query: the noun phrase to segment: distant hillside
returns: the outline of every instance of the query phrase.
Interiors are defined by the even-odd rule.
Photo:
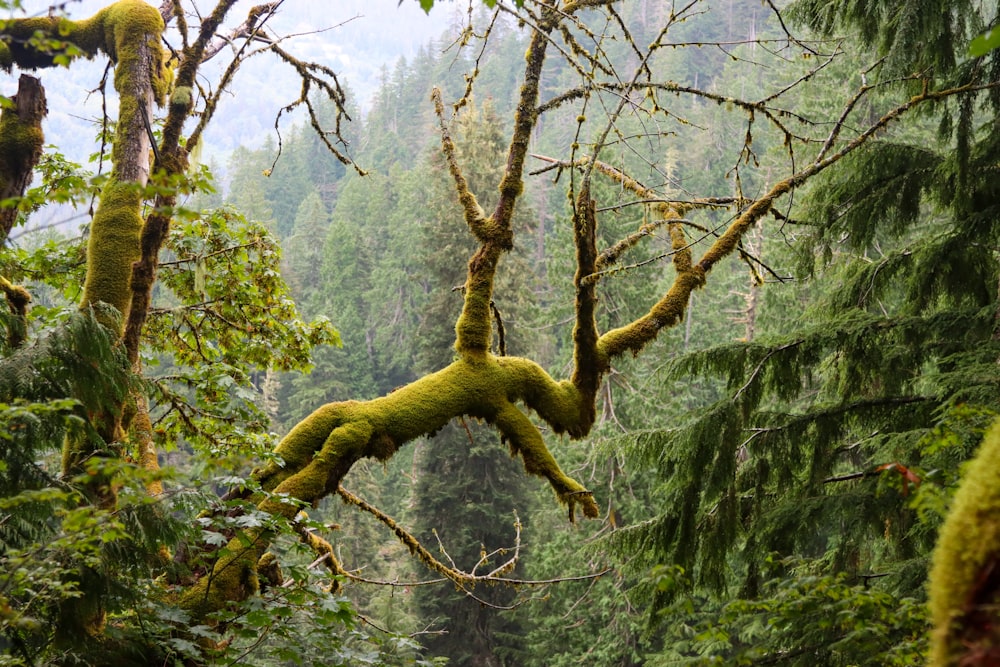
[[[456,16],[457,4],[440,3],[428,17],[413,0],[399,4],[397,0],[339,0],[329,3],[306,0],[289,0],[273,20],[272,29],[276,35],[297,35],[284,46],[296,56],[323,63],[338,73],[364,110],[378,87],[383,66],[391,67],[401,57],[411,58],[418,48],[445,30]],[[222,104],[206,138],[204,157],[223,157],[238,146],[259,146],[272,131],[277,110],[297,98],[299,82],[292,72],[265,53],[248,61],[233,83],[231,102]],[[101,96],[98,91],[106,61],[96,60],[90,63],[77,63],[69,70],[46,71],[39,73],[47,90],[50,113],[46,125],[46,138],[72,160],[83,162],[96,150],[94,139],[101,114]],[[106,4],[108,0],[78,0],[62,3],[69,17],[87,17]],[[52,3],[45,0],[25,0],[23,4],[28,15],[46,15]],[[16,74],[0,83],[0,93],[12,94],[16,88]],[[228,64],[226,51],[216,57],[213,67],[220,69]],[[233,17],[240,17],[255,3],[239,3]],[[110,114],[114,116],[114,101],[109,99]]]

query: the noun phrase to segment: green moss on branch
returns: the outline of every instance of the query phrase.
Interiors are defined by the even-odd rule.
[[[146,127],[150,119],[146,117],[150,97],[161,101],[166,94],[167,79],[160,37],[164,26],[159,11],[141,0],[119,0],[86,21],[70,22],[66,28],[72,38],[80,37],[87,49],[100,49],[116,60],[115,87],[120,97],[118,128],[112,151],[114,166],[110,181],[103,191],[92,225],[88,248],[88,269],[81,307],[101,302],[108,303],[124,315],[131,300],[130,284],[132,265],[140,256],[139,241],[143,223],[140,213],[142,201],[141,189],[148,174],[148,152],[141,147],[149,146]],[[121,333],[121,322],[113,324]]]
[[[576,481],[564,474],[546,446],[538,429],[515,405],[509,403],[501,407],[495,418],[497,428],[509,444],[512,455],[521,455],[527,473],[547,478],[562,503],[567,506],[570,521],[574,521],[576,505],[580,505],[586,517],[595,519],[600,513],[592,494]]]
[[[88,243],[88,267],[81,306],[104,302],[114,307],[119,314],[126,311],[131,295],[129,287],[132,265],[139,257],[139,240],[143,224],[140,214],[141,196],[139,186],[133,183],[111,182],[105,188],[92,223]],[[113,321],[105,314],[101,323],[121,333],[121,319],[116,317]]]
[[[570,381],[556,382],[532,361],[515,357],[497,358],[487,354],[473,361],[461,360],[387,395],[370,401],[335,403],[321,407],[300,423],[283,439],[276,451],[281,460],[255,470],[253,476],[268,494],[257,503],[260,510],[292,520],[304,504],[313,504],[337,491],[344,476],[360,458],[388,459],[406,443],[421,436],[434,434],[452,419],[468,415],[494,424],[509,443],[513,453],[522,456],[527,472],[545,478],[572,515],[577,506],[590,518],[599,512],[591,493],[561,470],[536,427],[516,404],[521,403],[557,431],[579,437],[589,432],[584,398]],[[235,540],[228,547],[229,554],[214,567],[211,585],[204,580],[180,602],[199,618],[241,595],[252,593],[254,579],[249,572],[267,548],[267,533],[260,532],[248,547],[245,539]]]
[[[265,490],[281,490],[306,502],[313,502],[331,491],[311,482],[306,487],[291,488],[283,483],[318,460],[333,466],[338,460],[370,457],[382,460],[389,458],[404,444],[420,436],[436,433],[453,418],[469,416],[492,422],[511,404],[519,402],[535,412],[558,433],[581,437],[589,430],[589,425],[581,427],[583,397],[570,381],[556,382],[535,363],[527,359],[487,355],[476,361],[458,360],[440,371],[428,375],[387,395],[370,401],[334,403],[321,407],[295,427],[280,443],[276,453],[283,463],[270,463],[253,473]]]
[[[951,510],[939,536],[929,580],[930,608],[934,626],[930,662],[933,667],[994,664],[1000,644],[1000,501],[1000,420],[987,434],[977,455],[970,463],[963,481],[954,499]]]
[[[154,87],[158,91],[160,100],[165,95],[168,83],[163,68],[164,57],[160,39],[164,26],[158,9],[141,0],[120,0],[105,7],[88,19],[74,21],[59,17],[39,17],[7,20],[0,23],[0,66],[9,71],[14,64],[23,69],[45,68],[62,64],[69,55],[57,46],[64,42],[72,43],[85,57],[92,57],[102,52],[119,62],[134,53],[138,44],[146,43],[155,54],[158,65]]]
[[[458,360],[442,370],[424,377],[387,395],[370,401],[335,403],[320,408],[294,428],[282,441],[276,451],[282,463],[271,463],[253,473],[265,490],[287,494],[309,504],[335,491],[340,479],[331,477],[345,461],[351,464],[362,458],[387,459],[406,443],[420,436],[436,433],[453,418],[469,416],[495,423],[501,414],[506,414],[512,405],[519,402],[535,412],[557,432],[580,437],[589,430],[589,425],[581,426],[581,415],[586,414],[583,397],[572,383],[554,381],[537,364],[526,359],[487,355],[476,361]],[[537,473],[551,480],[549,467]],[[267,510],[284,513],[279,507],[269,505]]]
[[[456,334],[455,349],[460,356],[470,359],[481,358],[490,352],[492,341],[492,313],[490,305],[493,300],[493,281],[498,263],[504,248],[495,244],[485,244],[469,261],[468,276],[465,284],[463,309],[456,323]]]
[[[658,335],[660,330],[676,325],[682,320],[692,292],[704,285],[706,269],[692,265],[691,251],[682,224],[676,221],[681,216],[675,207],[663,206],[659,208],[663,220],[667,221],[673,252],[673,263],[676,273],[675,281],[665,295],[642,317],[625,326],[609,331],[602,335],[598,344],[599,353],[610,359],[628,352],[637,354]],[[737,235],[732,246],[739,240]]]

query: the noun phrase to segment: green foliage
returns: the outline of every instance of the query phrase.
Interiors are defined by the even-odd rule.
[[[1000,27],[994,27],[994,28],[973,38],[969,44],[968,51],[968,55],[975,57],[980,57],[1000,46]]]
[[[161,314],[166,323],[160,325],[177,350],[177,362],[188,364],[221,362],[226,364],[287,369],[306,367],[311,346],[323,344],[339,344],[339,337],[326,318],[318,318],[312,325],[302,322],[279,270],[280,250],[275,238],[260,224],[251,222],[231,209],[216,209],[174,225],[168,247],[176,259],[162,263],[161,280],[173,293],[179,303],[176,308],[166,307]]]
[[[581,664],[626,666],[643,665],[644,654],[661,643],[659,639],[645,636],[645,615],[635,606],[634,589],[637,579],[614,567],[614,562],[603,549],[592,547],[600,534],[609,529],[607,525],[583,524],[572,530],[567,530],[559,513],[544,510],[545,505],[540,502],[529,531],[534,545],[527,554],[524,571],[527,577],[538,580],[580,579],[563,581],[546,588],[534,588],[526,603],[516,611],[525,630],[522,640],[510,654],[510,663],[530,667],[568,667]],[[590,480],[590,488],[600,488],[621,526],[642,513],[645,498],[632,496],[642,488],[628,488],[624,479],[618,489],[606,478],[608,473],[622,473],[612,467],[603,469],[599,478]]]
[[[832,667],[854,665],[912,666],[921,663],[926,647],[927,616],[924,602],[913,598],[899,598],[870,585],[851,583],[842,576],[816,575],[807,566],[801,569],[792,567],[786,576],[772,582],[759,599],[714,603],[710,600],[685,598],[662,612],[670,633],[664,640],[666,649],[646,657],[644,664],[654,667],[670,665],[739,665],[770,664],[790,666],[828,665]],[[678,578],[683,579],[683,570],[670,571],[666,568],[652,571],[653,585],[671,587]]]
[[[79,299],[83,262],[79,241],[50,235],[48,240],[4,253],[4,275],[29,282],[36,306],[31,313],[31,339],[17,350],[6,350],[0,365],[0,399],[3,403],[0,478],[0,557],[5,565],[0,591],[3,646],[11,649],[8,664],[35,664],[56,654],[96,651],[112,664],[160,662],[170,656],[203,659],[201,646],[177,635],[178,611],[162,598],[163,576],[178,577],[178,565],[164,560],[168,552],[200,542],[191,531],[193,517],[208,504],[207,498],[182,491],[185,475],[212,474],[202,458],[159,474],[124,463],[117,457],[133,454],[128,443],[104,444],[91,424],[90,415],[111,413],[137,393],[150,391],[130,370],[118,347],[88,310],[79,314],[67,305]],[[234,450],[263,451],[273,446],[256,386],[261,368],[306,368],[312,346],[339,342],[338,335],[325,318],[303,323],[279,274],[280,253],[275,240],[264,228],[227,209],[196,214],[178,209],[172,245],[161,269],[162,285],[147,338],[146,367],[165,366],[154,384],[154,437],[169,448],[194,446],[217,455],[220,462],[240,464]],[[58,452],[67,436],[87,439],[99,454],[81,470],[116,481],[118,506],[112,511],[81,504],[80,480],[59,478]],[[43,160],[43,183],[21,201],[27,211],[46,201],[86,202],[100,184],[57,154]],[[98,599],[110,618],[99,648],[85,640],[71,646],[53,645],[52,629],[60,624],[64,609],[84,616],[83,599]],[[204,169],[177,181],[154,178],[141,196],[173,191],[188,192],[209,187]],[[324,636],[354,612],[343,608],[336,619],[317,613],[317,625],[304,622],[302,636]],[[144,486],[165,481],[178,485],[166,498],[149,496]],[[101,305],[104,320],[118,320],[119,314]],[[368,644],[363,632],[354,632],[359,648]],[[230,651],[218,659],[228,665],[236,654]],[[296,616],[306,619],[304,602]]]
[[[843,3],[826,0],[795,0],[789,9],[790,15],[819,33],[828,34],[848,30],[859,39],[864,46],[873,46],[887,58],[886,64],[893,73],[907,74],[933,67],[936,75],[945,75],[960,62],[971,37],[983,29],[982,9],[967,0],[924,0],[916,2],[905,0],[878,0],[860,3]]]
[[[162,363],[165,370],[155,378],[159,394],[157,401],[164,409],[155,432],[172,443],[181,435],[187,440],[202,442],[218,453],[232,447],[248,447],[256,452],[272,443],[267,430],[267,418],[258,403],[265,369],[308,369],[313,346],[340,345],[339,335],[325,316],[307,322],[302,320],[280,273],[280,250],[274,237],[262,226],[225,207],[175,222],[168,245],[172,258],[161,263],[160,283],[170,291],[158,299],[147,328],[147,340],[158,355],[147,357],[146,366]]]
[[[90,312],[73,310],[54,329],[0,361],[0,495],[0,572],[0,632],[8,645],[14,647],[12,664],[31,664],[51,650],[52,632],[62,608],[95,589],[104,590],[103,603],[109,612],[123,612],[136,603],[142,589],[150,585],[159,547],[174,542],[183,531],[183,524],[141,488],[147,477],[130,465],[121,462],[95,431],[89,415],[107,411],[140,387],[108,331]],[[87,462],[85,473],[105,475],[119,485],[119,507],[100,510],[83,502],[82,479],[59,477],[59,453],[67,437],[90,442],[98,454]]]
[[[126,362],[107,332],[100,327],[94,313],[88,310],[81,313],[66,313],[63,323],[33,343],[20,348],[5,358],[0,365],[0,400],[12,402],[18,399],[37,400],[52,400],[71,397],[80,403],[80,408],[88,413],[100,412],[119,401],[131,390],[135,388],[135,379],[128,370]]]

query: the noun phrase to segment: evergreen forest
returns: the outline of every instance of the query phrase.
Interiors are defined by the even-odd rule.
[[[972,0],[463,0],[449,28],[410,57],[383,65],[374,97],[361,101],[333,63],[297,51],[296,36],[274,31],[275,17],[314,2],[111,0],[90,16],[66,2],[33,16],[16,0],[0,0],[0,57],[6,94],[0,105],[0,524],[0,666],[248,666],[665,667],[674,665],[987,667],[1000,661],[1000,218],[1000,8]],[[45,72],[91,59],[108,65],[93,92],[104,100],[89,163],[77,164],[44,138]],[[201,160],[206,133],[230,104],[255,112],[265,104],[229,92],[244,66],[261,58],[299,91],[266,111],[264,141],[238,147],[224,160]],[[36,225],[55,211],[74,211],[63,225]]]

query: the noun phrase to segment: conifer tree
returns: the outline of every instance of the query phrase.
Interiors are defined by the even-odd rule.
[[[309,289],[317,284],[323,262],[323,247],[329,222],[329,213],[324,204],[318,191],[313,191],[300,204],[290,235],[284,244],[287,270],[287,280],[295,298],[304,312],[311,315],[315,312],[320,312],[315,305],[308,303],[318,297],[317,290]]]
[[[995,63],[965,58],[965,44],[992,16],[965,3],[872,3],[866,6],[805,1],[793,3],[791,15],[827,35],[852,34],[863,48],[879,49],[879,61],[855,56],[846,75],[874,92],[968,89],[968,97],[936,105],[930,112],[846,158],[845,168],[822,176],[798,195],[795,208],[781,212],[784,235],[796,235],[795,257],[784,255],[811,284],[766,290],[760,318],[763,334],[751,341],[715,347],[677,360],[667,372],[683,388],[693,374],[720,377],[728,388],[721,400],[704,407],[682,427],[637,434],[626,439],[635,464],[651,465],[661,478],[664,507],[679,507],[617,537],[627,554],[643,543],[642,564],[667,566],[651,586],[656,609],[672,609],[701,633],[693,640],[679,636],[661,659],[760,660],[780,664],[918,664],[926,650],[925,586],[930,554],[962,461],[968,459],[998,408],[995,363],[998,266],[990,250],[997,233],[993,212],[994,175],[986,165],[994,151],[995,92]],[[884,112],[887,98],[877,94],[854,108],[858,118]],[[711,593],[736,590],[738,600],[713,602]],[[807,305],[799,318],[788,318],[789,301]],[[680,622],[670,611],[659,611],[664,628]],[[971,646],[971,660],[989,660],[983,649]],[[693,603],[684,590],[694,591],[698,613],[681,612]],[[960,664],[939,654],[935,664]]]

